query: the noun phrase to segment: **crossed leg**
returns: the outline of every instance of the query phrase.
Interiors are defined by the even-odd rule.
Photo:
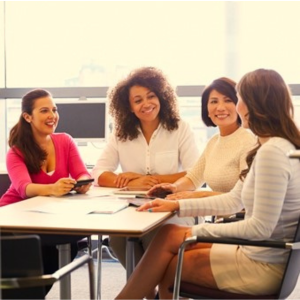
[[[115,299],[142,299],[147,295],[159,284],[160,298],[165,299],[172,298],[172,294],[167,289],[174,281],[175,272],[177,260],[177,255],[179,247],[185,238],[188,227],[169,224],[162,227],[155,237],[144,255],[122,290]],[[211,271],[209,257],[211,244],[196,244],[187,249],[185,254],[182,275],[183,280],[195,283],[200,283],[204,286],[215,288],[216,284]]]

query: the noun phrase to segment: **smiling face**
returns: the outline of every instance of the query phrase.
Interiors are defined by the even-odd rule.
[[[53,133],[57,126],[59,118],[58,112],[54,102],[52,98],[48,96],[42,97],[35,100],[32,112],[32,114],[24,113],[23,114],[24,119],[31,125],[32,130],[35,137],[48,135]]]
[[[129,91],[129,99],[131,111],[135,114],[142,124],[149,122],[154,122],[159,123],[159,119],[160,103],[158,98],[154,92],[145,87],[139,86],[132,86]]]
[[[215,125],[219,127],[220,133],[222,135],[227,135],[233,133],[239,126],[237,122],[238,115],[236,111],[236,107],[234,102],[228,97],[213,89],[209,95],[208,104],[207,102],[208,115],[211,120]]]

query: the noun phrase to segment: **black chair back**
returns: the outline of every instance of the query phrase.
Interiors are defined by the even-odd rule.
[[[0,278],[10,278],[38,276],[43,275],[43,268],[40,241],[39,237],[35,235],[26,235],[22,236],[1,236],[0,241],[0,254],[1,258],[0,263],[1,269],[0,274]],[[34,287],[10,289],[1,289],[2,299],[45,299],[45,289],[42,285],[41,287]]]

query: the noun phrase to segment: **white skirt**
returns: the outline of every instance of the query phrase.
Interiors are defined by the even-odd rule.
[[[233,245],[214,244],[211,249],[210,257],[211,269],[219,289],[235,293],[245,293],[255,295],[268,295],[276,293],[279,289],[286,264],[272,264],[256,261],[246,256],[238,245]]]

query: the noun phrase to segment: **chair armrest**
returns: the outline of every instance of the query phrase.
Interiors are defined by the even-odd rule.
[[[200,236],[195,238],[196,240],[195,242],[224,244],[228,244],[241,245],[247,246],[268,247],[272,248],[291,249],[295,249],[295,246],[299,243],[292,243],[294,242],[289,243],[281,241],[264,241],[266,240],[257,241],[241,239],[233,238],[224,238],[204,237],[200,237]],[[192,243],[189,240],[187,244]]]
[[[56,281],[61,279],[65,276],[69,274],[75,270],[79,268],[93,259],[89,254],[86,254],[79,258],[78,258],[75,260],[64,266],[52,274],[51,277],[55,278],[56,280]]]
[[[73,261],[50,275],[33,276],[29,277],[7,278],[0,278],[0,285],[1,289],[11,289],[16,288],[33,287],[50,285],[61,279],[75,270],[92,260],[92,257],[87,254]]]
[[[258,241],[246,240],[242,239],[232,238],[221,238],[193,236],[194,237],[187,238],[181,245],[178,252],[178,259],[175,276],[174,284],[173,299],[179,299],[180,284],[183,260],[183,256],[186,246],[193,243],[199,243],[197,242],[208,243],[229,244],[238,245],[251,246],[264,247],[275,248],[300,250],[300,242],[294,242],[272,241],[264,241],[266,240]]]

